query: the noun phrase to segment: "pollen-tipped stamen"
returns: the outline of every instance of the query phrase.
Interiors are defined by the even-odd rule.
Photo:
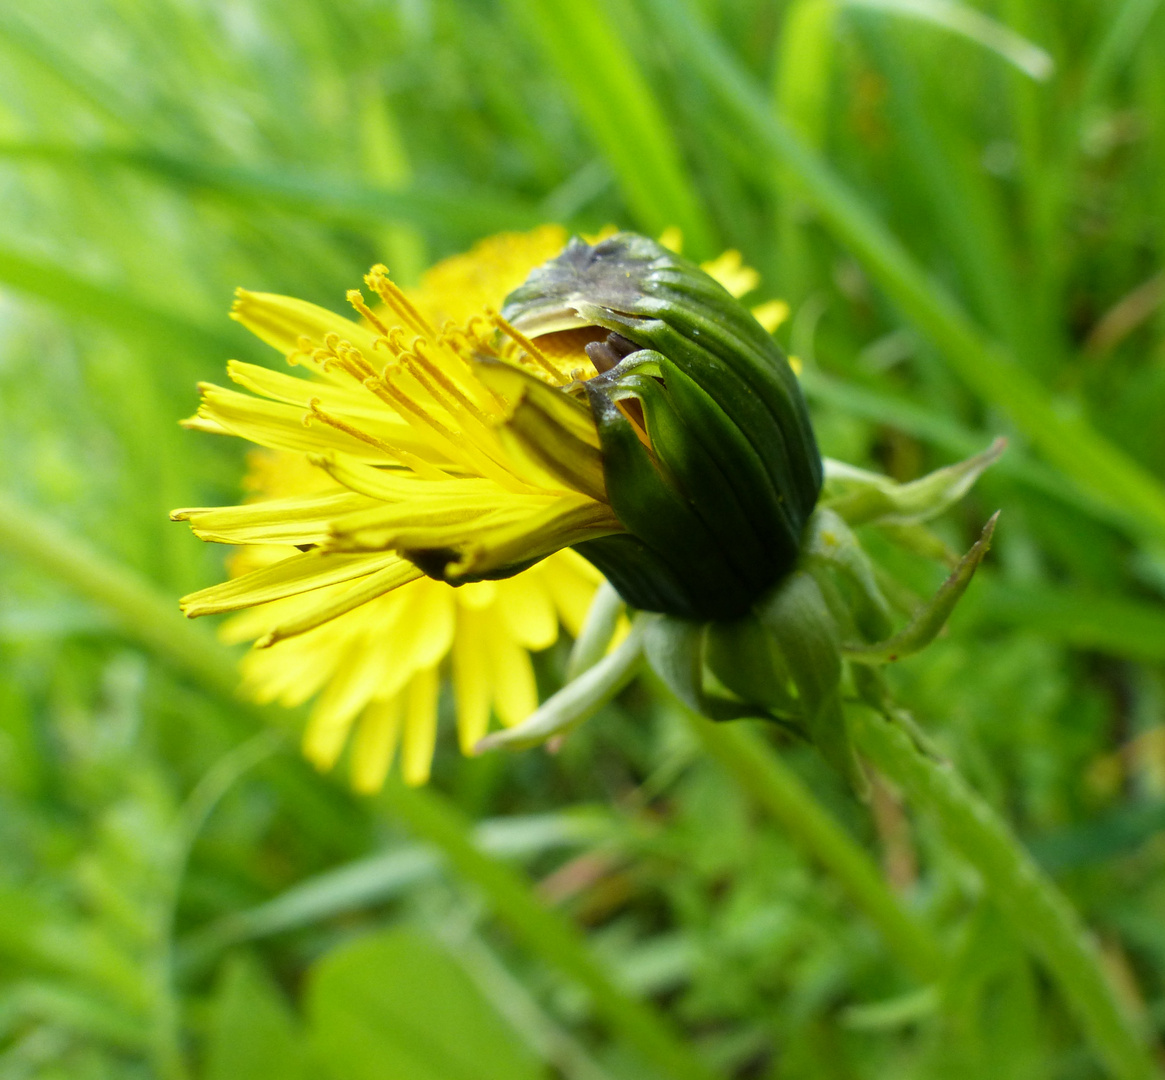
[[[386,335],[391,331],[367,305],[360,290],[356,289],[347,290],[346,298],[349,304],[362,316],[377,329],[381,335]]]
[[[496,311],[490,309],[487,314],[494,327],[515,342],[533,363],[523,365],[534,370],[539,370],[548,375],[556,386],[561,386],[564,381],[562,374],[559,370],[534,343],[533,341],[518,331]]]
[[[365,283],[376,293],[389,309],[393,311],[408,325],[421,335],[431,339],[436,335],[434,330],[398,286],[388,277],[388,269],[382,264],[376,264],[365,277]]]

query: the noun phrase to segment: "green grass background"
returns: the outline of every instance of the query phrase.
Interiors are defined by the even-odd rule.
[[[463,762],[445,739],[431,791],[359,799],[297,759],[298,715],[258,711],[233,699],[232,658],[176,615],[176,596],[222,576],[222,554],[166,520],[171,507],[235,501],[244,447],[176,427],[229,356],[279,362],[225,317],[233,286],[291,293],[336,308],[369,263],[384,260],[402,283],[483,235],[552,220],[586,231],[610,222],[652,233],[678,224],[695,256],[736,246],[794,312],[777,337],[805,363],[804,383],[825,453],[907,479],[1008,436],[1008,456],[939,527],[949,544],[964,549],[992,510],[1003,509],[992,557],[940,642],[893,673],[902,696],[941,748],[1014,827],[1094,928],[1129,1009],[1154,1038],[1165,1032],[1165,179],[1165,16],[1156,0],[587,0],[8,0],[0,17],[0,1078],[500,1078],[1094,1078],[1104,1074],[1046,977],[1012,938],[971,871],[888,791],[861,806],[808,749],[782,744],[780,756],[884,873],[910,922],[941,956],[937,974],[910,963],[777,820],[752,774],[651,687],[636,686],[550,756],[540,751]],[[939,572],[879,552],[921,594]],[[562,676],[560,649],[538,661],[547,690]]]

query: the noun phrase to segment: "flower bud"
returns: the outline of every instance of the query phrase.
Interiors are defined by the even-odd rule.
[[[581,334],[598,374],[575,389],[587,398],[599,432],[607,498],[626,532],[576,544],[577,549],[602,570],[632,607],[694,619],[726,619],[743,615],[795,566],[805,526],[822,488],[822,465],[801,390],[784,354],[748,310],[700,268],[652,240],[622,232],[592,245],[575,239],[561,255],[539,267],[507,300],[502,316],[528,339]]]

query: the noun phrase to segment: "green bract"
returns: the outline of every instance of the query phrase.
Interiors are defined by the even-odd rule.
[[[538,269],[508,300],[503,316],[529,338],[590,328],[595,334],[586,349],[599,374],[572,389],[586,395],[599,431],[606,496],[627,532],[576,545],[615,586],[601,590],[571,660],[571,681],[522,725],[488,736],[480,745],[531,745],[564,732],[618,693],[645,661],[686,706],[714,720],[764,717],[813,742],[830,762],[860,788],[863,781],[849,744],[843,701],[848,695],[880,709],[886,695],[876,668],[920,650],[938,634],[988,548],[995,518],[963,559],[954,557],[924,523],[959,500],[1002,451],[1001,441],[981,454],[907,484],[819,457],[803,396],[784,355],[746,309],[700,269],[643,236],[619,234],[592,246],[577,239],[557,258]],[[878,574],[852,528],[876,526],[916,554],[947,562],[953,572],[932,600],[895,615]],[[630,634],[610,652],[622,598],[635,613]]]
[[[594,245],[575,239],[560,256],[538,268],[508,299],[502,315],[530,338],[592,326],[597,338],[586,349],[600,374],[583,385],[599,431],[608,499],[628,533],[581,543],[577,549],[599,567],[633,608],[695,619],[722,619],[742,616],[795,566],[806,524],[822,489],[823,469],[803,396],[785,355],[749,311],[701,269],[650,239],[622,232]],[[640,409],[651,446],[644,446],[627,414]]]

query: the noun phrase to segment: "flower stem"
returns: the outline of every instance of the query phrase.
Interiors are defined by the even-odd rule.
[[[834,877],[852,902],[876,926],[891,951],[918,978],[927,983],[939,977],[943,961],[941,948],[926,926],[908,914],[890,890],[870,857],[819,803],[798,777],[756,733],[745,728],[744,723],[714,724],[686,711],[693,729],[709,753],[721,763],[755,802],[780,825],[793,842]]]
[[[1125,1080],[1151,1080],[1162,1077],[1148,1045],[1123,1007],[1105,974],[1095,942],[1071,905],[1023,848],[1006,823],[962,779],[950,765],[926,755],[902,726],[869,709],[854,707],[848,714],[850,735],[856,748],[904,791],[915,805],[933,815],[946,837],[977,869],[992,899],[1033,954],[1042,961],[1113,1076]]]

